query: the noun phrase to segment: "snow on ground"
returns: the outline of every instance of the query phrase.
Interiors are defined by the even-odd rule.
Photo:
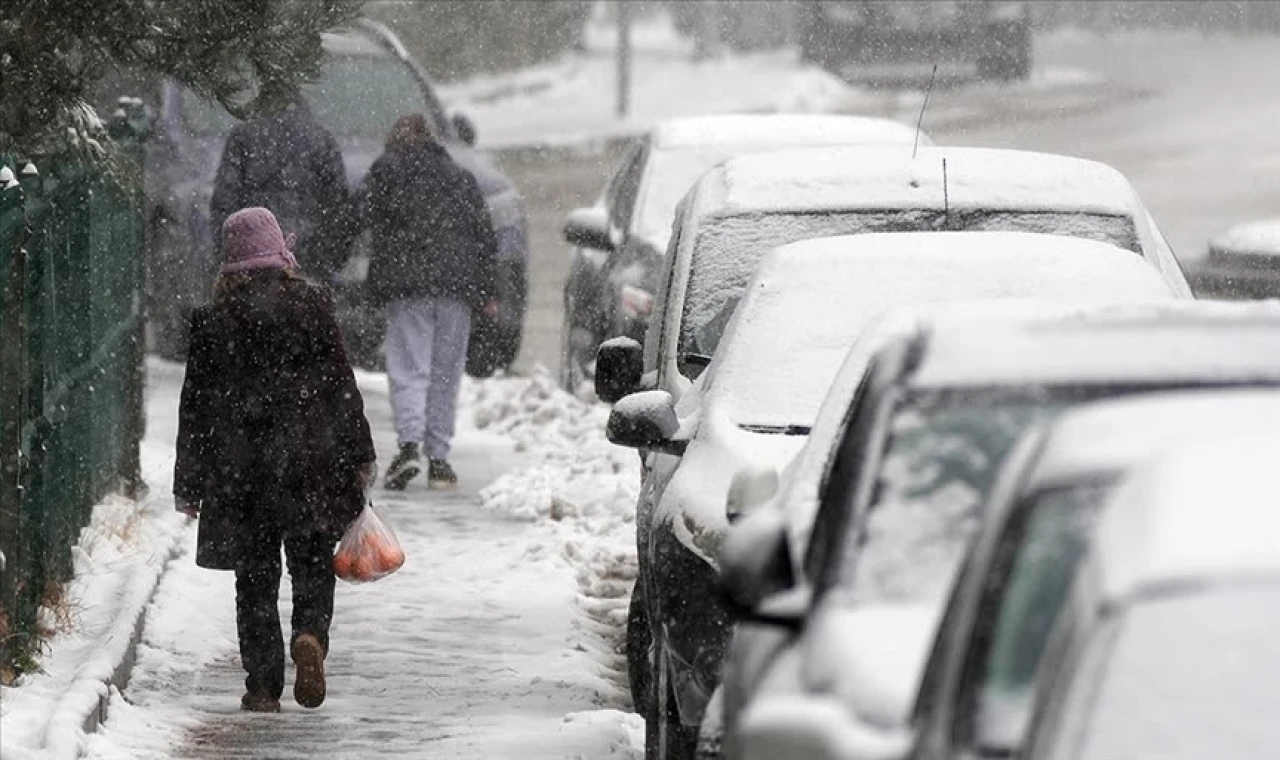
[[[518,145],[571,145],[608,137],[640,133],[666,118],[722,112],[826,112],[851,110],[865,93],[820,68],[801,63],[795,50],[725,56],[700,62],[691,61],[687,44],[675,36],[667,16],[659,15],[636,25],[631,107],[627,117],[616,116],[616,69],[609,30],[590,26],[586,51],[567,54],[559,60],[509,74],[484,76],[438,88],[451,109],[463,110],[475,121],[481,146],[491,148]]]
[[[113,677],[142,610],[164,566],[181,540],[193,535],[186,519],[174,511],[170,494],[176,420],[170,411],[176,406],[182,368],[156,361],[148,366],[152,382],[147,394],[148,430],[142,449],[143,473],[151,493],[139,503],[115,496],[96,506],[73,551],[75,579],[69,584],[60,610],[41,610],[44,620],[59,631],[47,643],[40,661],[40,672],[24,677],[15,688],[0,687],[0,755],[9,760],[76,757],[83,737],[83,721],[106,695],[105,682]]]
[[[564,392],[543,369],[526,378],[501,378],[467,385],[463,394],[479,428],[514,438],[518,449],[536,453],[533,463],[506,473],[479,493],[484,508],[531,522],[548,547],[575,570],[579,590],[577,602],[587,649],[616,687],[615,704],[626,706],[629,702],[624,651],[624,638],[631,589],[637,575],[634,514],[640,483],[640,461],[634,452],[609,444],[603,433],[609,409],[601,404],[584,402]]]
[[[84,740],[88,758],[159,758],[440,756],[454,758],[638,758],[644,725],[627,707],[626,686],[615,648],[634,571],[633,533],[619,505],[633,497],[639,475],[601,441],[602,411],[561,394],[543,374],[527,380],[501,379],[467,383],[453,461],[463,483],[456,493],[429,492],[418,482],[401,494],[374,491],[374,501],[407,550],[408,562],[397,574],[370,585],[339,584],[329,661],[329,699],[320,710],[303,711],[286,694],[281,715],[244,714],[237,708],[243,685],[236,644],[233,575],[194,567],[194,530],[179,528],[181,552],[171,560],[146,612],[144,632],[126,695],[111,693],[106,724]],[[157,509],[166,510],[167,480],[158,480],[172,465],[173,422],[180,371],[161,372],[153,365],[150,457],[165,458],[153,483]],[[383,465],[396,448],[384,375],[361,373],[358,378]],[[568,489],[529,481],[498,507],[495,494],[538,468],[572,484]],[[289,589],[287,577],[282,592],[282,618],[288,631]],[[566,459],[575,445],[585,460],[575,469]],[[477,490],[492,483],[483,497],[490,510],[478,506]],[[35,716],[38,704],[17,717]]]

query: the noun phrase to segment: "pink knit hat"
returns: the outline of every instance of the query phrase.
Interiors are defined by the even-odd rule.
[[[227,218],[222,226],[224,263],[221,269],[223,275],[253,270],[297,268],[298,264],[290,250],[294,237],[285,238],[275,217],[268,209],[260,207],[249,207],[236,212]]]

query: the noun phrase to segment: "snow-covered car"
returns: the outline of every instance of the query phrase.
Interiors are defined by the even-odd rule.
[[[460,113],[450,117],[425,72],[387,27],[361,19],[351,30],[322,35],[326,59],[319,81],[303,87],[303,95],[319,123],[331,132],[340,146],[349,186],[354,191],[381,150],[395,118],[407,112],[423,112],[453,158],[474,175],[486,198],[500,243],[497,317],[478,315],[473,322],[467,371],[481,376],[513,362],[520,346],[527,300],[527,222],[513,183],[474,147],[475,127]],[[146,158],[151,257],[149,264],[149,325],[153,350],[169,358],[185,357],[190,310],[206,300],[217,265],[209,219],[211,194],[224,143],[237,121],[220,106],[203,99],[171,80],[160,86],[156,121]],[[348,268],[334,285],[338,297],[339,319],[352,360],[363,367],[380,367],[384,326],[381,310],[365,294],[364,281],[368,266],[369,247],[360,240]]]
[[[708,699],[718,683],[721,657],[730,628],[729,609],[716,598],[718,555],[729,524],[725,505],[731,478],[741,468],[779,469],[799,450],[838,367],[860,334],[886,308],[956,299],[1043,296],[1121,300],[1170,298],[1166,281],[1139,258],[1107,244],[1065,237],[1027,233],[944,232],[868,234],[805,241],[781,247],[766,255],[725,328],[725,337],[707,369],[678,403],[665,389],[632,394],[615,405],[606,431],[613,442],[647,451],[652,469],[644,481],[636,511],[639,570],[628,628],[628,653],[634,702],[646,716],[652,753],[658,757],[689,757]]]
[[[996,478],[980,529],[941,615],[927,604],[923,621],[941,621],[926,647],[910,647],[915,656],[931,651],[927,664],[921,672],[918,661],[892,675],[906,719],[884,735],[902,749],[884,760],[919,760],[997,753],[1002,757],[1020,756],[1038,664],[1104,501],[1127,472],[1177,442],[1254,430],[1280,429],[1280,391],[1274,390],[1207,390],[1146,394],[1084,404],[1028,435],[1014,448]],[[843,639],[842,648],[864,650],[833,656],[832,667],[849,669],[835,677],[853,683],[867,683],[874,676],[863,671],[878,664],[868,641]],[[879,725],[852,725],[865,719],[866,705],[844,710],[844,731],[875,735]],[[807,697],[792,695],[787,710],[802,709]]]
[[[929,137],[904,124],[880,118],[813,114],[740,114],[678,118],[661,123],[636,141],[606,185],[602,198],[593,206],[572,211],[565,224],[564,237],[575,248],[564,292],[560,385],[574,393],[592,377],[596,351],[602,341],[620,335],[642,340],[653,303],[655,283],[667,247],[678,202],[703,173],[732,156],[791,147],[841,145],[891,145],[932,144]]]
[[[1188,760],[1212,757],[1269,758],[1280,755],[1280,723],[1274,720],[1274,688],[1280,677],[1280,545],[1280,513],[1275,504],[1274,453],[1280,445],[1274,429],[1270,432],[1213,437],[1180,446],[1130,474],[1104,509],[1038,673],[1028,750],[1018,756],[1038,760],[1135,757]]]
[[[1280,218],[1250,222],[1231,227],[1210,239],[1206,256],[1188,272],[1197,292],[1206,297],[1241,299],[1260,299],[1280,297]]]
[[[940,611],[980,525],[997,470],[1023,433],[1083,402],[1167,390],[1267,386],[1280,384],[1280,310],[1264,305],[1184,303],[1078,306],[989,303],[939,306],[930,313],[894,317],[881,327],[887,338],[867,337],[881,347],[872,354],[839,431],[804,556],[793,557],[786,515],[768,507],[756,510],[729,535],[722,558],[723,583],[742,617],[726,666],[722,703],[727,757],[845,757],[840,744],[852,733],[886,741],[889,758],[910,750],[911,699],[886,705],[864,705],[857,680],[835,662],[858,654],[835,655],[849,614],[863,607],[934,605]],[[799,703],[812,705],[814,715],[830,715],[836,705],[851,721],[796,724]],[[899,684],[909,696],[919,684]]]
[[[1116,169],[1085,159],[1012,150],[922,147],[914,158],[910,149],[845,147],[797,149],[732,158],[703,176],[680,203],[643,348],[633,341],[608,341],[597,354],[595,388],[600,399],[612,402],[637,389],[652,387],[668,391],[678,399],[714,353],[723,325],[761,256],[771,248],[804,239],[871,232],[942,231],[1012,231],[1050,233],[1105,242],[1135,254],[1157,268],[1177,295],[1190,293],[1179,264],[1129,182]]]

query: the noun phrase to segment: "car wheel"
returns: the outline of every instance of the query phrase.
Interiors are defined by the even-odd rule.
[[[635,711],[642,716],[647,716],[651,713],[652,693],[652,634],[649,623],[648,612],[640,583],[638,579],[633,589],[629,609],[626,633],[626,652],[630,690]]]

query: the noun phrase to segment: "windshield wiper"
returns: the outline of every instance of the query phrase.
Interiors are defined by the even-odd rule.
[[[811,426],[795,425],[762,425],[744,424],[738,426],[743,430],[755,433],[775,435],[800,436],[806,436],[810,434],[811,430]]]

